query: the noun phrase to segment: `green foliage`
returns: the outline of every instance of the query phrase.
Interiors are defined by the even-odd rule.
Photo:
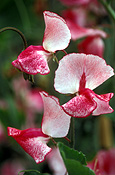
[[[86,157],[85,156],[81,151],[79,152],[76,150],[70,148],[62,143],[58,143],[58,146],[61,153],[62,157],[65,157],[67,159],[73,159],[79,161],[81,164],[86,165]]]
[[[79,175],[81,174],[86,175],[94,175],[94,172],[92,170],[85,166],[86,164],[86,159],[85,155],[81,152],[79,152],[76,150],[70,148],[61,143],[58,143],[58,146],[64,162],[67,169],[67,171],[69,174],[70,175],[74,175],[72,174]]]

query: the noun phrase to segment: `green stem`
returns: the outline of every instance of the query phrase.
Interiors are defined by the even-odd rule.
[[[23,41],[24,45],[24,49],[28,48],[27,47],[27,42],[25,37],[21,31],[16,28],[12,27],[7,27],[0,29],[0,33],[5,32],[3,31],[11,30],[17,32],[21,37]]]
[[[74,117],[71,117],[71,121],[70,132],[70,140],[71,140],[70,144],[71,148],[75,148],[75,121]]]
[[[110,16],[113,20],[115,23],[115,13],[113,9],[111,8],[110,3],[109,5],[106,1],[102,0],[99,0],[99,1],[104,7]]]

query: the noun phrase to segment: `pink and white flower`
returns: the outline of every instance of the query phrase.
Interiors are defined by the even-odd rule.
[[[73,53],[65,56],[60,60],[58,69],[56,70],[54,86],[57,91],[63,94],[74,94],[74,98],[71,99],[71,100],[64,104],[62,106],[65,112],[69,115],[75,117],[86,117],[90,115],[92,112],[92,115],[97,115],[109,113],[113,112],[113,110],[109,105],[109,101],[112,97],[114,93],[111,93],[100,95],[95,94],[92,90],[99,86],[100,85],[109,78],[114,75],[114,73],[112,67],[106,64],[105,60],[97,56],[92,55],[80,54]]]
[[[103,31],[97,28],[91,28],[91,26],[88,26],[92,24],[89,24],[89,21],[92,21],[88,19],[88,15],[87,10],[86,8],[75,8],[77,9],[67,10],[63,11],[63,14],[62,14],[70,30],[71,34],[71,36],[72,40],[76,40],[84,37],[92,36],[92,37],[96,36],[100,36],[102,38],[106,38],[107,36],[107,34]],[[94,25],[92,23],[93,27]]]
[[[69,127],[70,123],[70,116],[67,115],[63,110],[59,104],[59,102],[57,98],[52,96],[48,96],[48,94],[44,92],[41,92],[41,94],[44,104],[44,113],[41,128],[31,128],[23,130],[16,129],[14,128],[8,127],[8,135],[14,138],[20,145],[36,162],[37,163],[43,162],[45,158],[48,153],[52,150],[47,144],[51,137],[57,138],[64,137],[68,134]]]
[[[94,160],[90,162],[89,161],[87,166],[93,170],[94,170],[95,174],[98,175],[114,175],[115,173],[115,149],[113,148],[109,150],[103,150],[99,151]]]
[[[25,73],[34,75],[38,73],[42,74],[43,75],[48,74],[50,71],[48,64],[48,62],[53,56],[53,55],[56,51],[65,49],[68,45],[70,41],[71,37],[70,31],[64,19],[52,12],[46,11],[44,11],[43,15],[44,13],[45,27],[46,25],[43,40],[43,46],[34,46],[32,45],[27,48],[19,55],[17,59],[12,62],[12,65],[20,70]]]
[[[18,171],[22,171],[25,167],[24,166],[25,163],[21,160],[18,160],[14,159],[16,160],[10,159],[7,160],[3,163],[2,164],[0,168],[0,175],[16,175],[20,172]],[[20,175],[22,174],[21,172]]]

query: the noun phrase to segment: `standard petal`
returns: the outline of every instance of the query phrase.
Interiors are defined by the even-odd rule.
[[[17,61],[21,67],[21,69],[22,71],[27,73],[30,74],[34,75],[38,73],[42,74],[43,75],[48,74],[50,72],[47,61],[51,58],[51,53],[48,52],[44,50],[45,49],[41,46],[31,46],[33,45],[30,46],[26,49],[18,56]]]
[[[43,45],[44,49],[50,52],[54,52],[58,50],[62,50],[66,48],[68,45],[70,41],[71,37],[70,31],[64,19],[59,16],[56,14],[52,12],[46,11],[44,11],[44,18],[46,27],[45,30],[44,34]]]
[[[114,71],[112,67],[106,64],[105,60],[102,58],[97,56],[91,55],[87,55],[86,58],[84,66],[84,70],[86,78],[86,84],[85,88],[88,88],[92,90],[99,86],[100,85],[105,81],[110,78],[110,77],[114,75]]]
[[[97,108],[92,112],[92,115],[99,115],[103,114],[112,113],[114,110],[109,106],[109,102],[111,98],[112,98],[114,94],[113,93],[109,93],[107,94],[99,95],[95,94],[94,100],[95,100],[97,104]]]
[[[49,141],[49,137],[47,135],[43,134],[40,128],[36,129],[38,128],[31,128],[24,130],[19,130],[14,128],[8,127],[8,135],[14,138],[18,143],[25,151],[26,152],[35,160],[37,164],[43,161],[44,161],[44,160],[46,156],[51,150],[51,148],[50,148],[45,144]]]
[[[63,57],[59,62],[59,66],[55,73],[55,81],[54,86],[57,91],[64,94],[70,93],[72,94],[76,93],[79,89],[80,80],[82,76],[84,67],[83,65],[86,55],[84,54],[79,54],[71,53],[73,54],[69,54]]]
[[[63,105],[62,106],[65,112],[69,115],[73,117],[85,118],[86,117],[90,115],[95,109],[97,105],[96,104],[96,103],[93,98],[94,98],[93,93],[94,92],[88,89],[84,89],[80,95],[78,96],[76,96],[69,101]]]
[[[64,94],[71,93],[73,94],[77,92],[83,88],[88,88],[92,90],[97,87],[109,78],[114,75],[114,73],[112,67],[106,64],[105,60],[97,56],[91,55],[81,54],[77,54],[73,53],[65,56],[60,60],[58,69],[56,70],[55,77],[55,81],[54,86],[57,91]]]
[[[42,122],[42,132],[52,137],[64,137],[68,134],[70,123],[70,116],[67,115],[63,110],[59,103],[59,101],[56,97],[50,96],[44,92],[41,92],[42,100],[43,98],[44,108],[44,114]]]

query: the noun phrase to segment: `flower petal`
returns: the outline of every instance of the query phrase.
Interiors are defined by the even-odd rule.
[[[77,24],[76,24],[69,20],[66,20],[66,22],[70,30],[71,34],[71,36],[72,40],[76,40],[84,37],[91,36],[99,36],[103,38],[106,38],[107,36],[107,35],[104,31],[97,29],[88,28],[82,27]]]
[[[59,61],[59,65],[58,68],[55,73],[55,77],[54,86],[55,88],[58,92],[66,94],[69,93],[73,94],[77,92],[79,88],[79,82],[82,76],[83,72],[83,63],[86,56],[85,54],[79,54],[71,53],[73,54],[69,54],[65,56]]]
[[[88,88],[93,90],[95,88],[101,84],[109,78],[114,75],[114,73],[112,67],[106,64],[105,60],[97,56],[91,55],[81,54],[77,54],[73,53],[65,56],[60,60],[58,69],[56,70],[55,77],[55,81],[54,86],[57,91],[64,94],[71,93],[73,94],[77,92],[82,88]]]
[[[93,95],[93,91],[92,91],[88,89],[84,89],[80,95],[78,96],[76,96],[69,101],[63,105],[62,106],[65,112],[69,115],[73,117],[77,117],[81,118],[80,117],[84,118],[90,115],[95,109],[97,105],[96,104],[96,103],[93,98],[94,98]]]
[[[87,38],[83,40],[83,41],[78,44],[78,51],[81,53],[89,54],[93,54],[98,56],[103,57],[104,49],[104,44],[103,40],[99,37],[87,37]]]
[[[37,162],[35,163],[39,163],[43,161],[44,161],[44,160],[46,156],[51,150],[51,148],[50,148],[45,144],[49,141],[49,137],[47,135],[43,134],[40,128],[36,129],[38,128],[31,128],[24,130],[19,130],[14,128],[8,127],[8,135],[14,138],[23,149]]]
[[[105,81],[110,78],[110,77],[114,75],[114,71],[112,67],[106,64],[105,60],[97,56],[91,55],[87,55],[86,57],[84,69],[86,78],[86,85],[85,87],[93,90],[94,89],[100,85]]]
[[[50,96],[48,96],[48,94],[44,92],[41,92],[42,100],[43,98],[44,108],[44,114],[42,122],[42,132],[52,137],[64,137],[68,134],[70,123],[70,116],[67,115],[63,110],[59,103],[59,101],[56,97]]]
[[[21,66],[19,61],[17,60],[19,59],[17,59],[13,61],[12,64],[13,66],[23,72],[23,70]]]
[[[112,113],[114,110],[109,106],[109,102],[111,98],[112,98],[114,94],[113,93],[109,93],[107,94],[99,95],[95,94],[94,100],[95,100],[97,104],[97,108],[92,112],[92,115],[99,115],[103,114]]]
[[[44,35],[43,44],[44,49],[50,52],[54,52],[58,50],[62,50],[66,48],[68,45],[70,41],[71,37],[70,30],[69,30],[67,25],[64,19],[59,16],[56,14],[52,12],[46,11],[43,12],[44,16],[45,24],[46,26]]]
[[[42,74],[43,75],[48,74],[50,71],[47,63],[48,61],[51,57],[51,53],[48,52],[44,50],[45,49],[41,46],[31,46],[33,45],[30,46],[26,49],[18,56],[17,61],[16,60],[12,62],[13,65],[18,68],[22,71],[27,73],[30,74],[34,75],[38,73]]]

